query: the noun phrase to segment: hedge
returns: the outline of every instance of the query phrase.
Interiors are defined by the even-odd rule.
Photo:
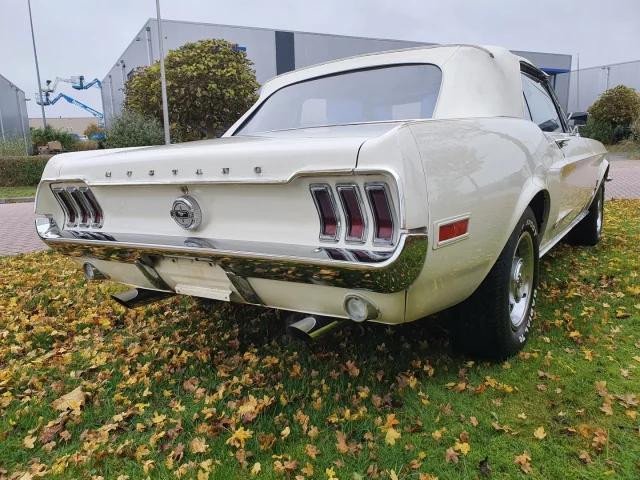
[[[43,155],[41,156],[22,157],[16,156],[0,156],[0,187],[31,186],[37,186],[41,178],[44,169],[47,162],[51,156]]]

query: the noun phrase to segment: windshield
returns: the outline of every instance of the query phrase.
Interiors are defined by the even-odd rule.
[[[440,69],[433,65],[400,65],[347,72],[313,79],[287,86],[277,91],[268,98],[238,130],[234,135],[248,135],[268,131],[354,123],[431,118],[437,101],[442,75]]]

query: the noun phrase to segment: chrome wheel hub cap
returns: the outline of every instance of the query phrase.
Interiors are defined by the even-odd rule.
[[[533,291],[534,269],[534,248],[533,239],[529,232],[523,232],[520,237],[513,257],[510,278],[509,298],[510,316],[512,327],[514,330],[521,326],[526,319],[532,299]]]

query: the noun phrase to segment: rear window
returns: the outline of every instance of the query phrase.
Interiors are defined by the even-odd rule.
[[[340,74],[317,78],[287,86],[275,92],[263,103],[235,134],[246,135],[269,131],[355,123],[417,119],[427,119],[432,117],[440,88],[442,76],[440,68],[433,65],[399,65],[340,73]]]

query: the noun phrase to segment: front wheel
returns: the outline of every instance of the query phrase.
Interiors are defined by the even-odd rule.
[[[531,209],[527,208],[491,270],[479,287],[469,298],[454,309],[455,315],[454,327],[451,332],[454,348],[463,353],[485,357],[502,359],[513,355],[522,349],[526,343],[530,334],[538,282],[539,246],[537,221]]]

